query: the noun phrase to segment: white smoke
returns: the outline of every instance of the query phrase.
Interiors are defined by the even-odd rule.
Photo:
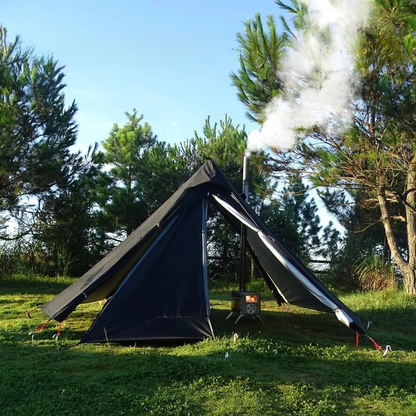
[[[249,134],[247,149],[248,153],[270,146],[285,152],[293,146],[300,129],[307,129],[317,125],[328,133],[335,134],[342,132],[349,126],[351,104],[355,97],[359,83],[354,70],[354,49],[357,43],[358,30],[365,24],[370,12],[370,0],[310,0],[305,2],[308,7],[312,30],[296,32],[296,42],[288,52],[282,64],[282,68],[278,75],[285,85],[285,93],[277,97],[268,104],[265,110],[265,121],[261,128]]]

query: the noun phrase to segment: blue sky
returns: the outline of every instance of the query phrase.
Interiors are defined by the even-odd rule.
[[[238,101],[235,87],[231,86],[230,73],[238,69],[236,33],[244,30],[244,22],[259,11],[264,20],[269,13],[278,16],[280,10],[273,0],[123,0],[119,1],[77,0],[65,1],[53,0],[5,0],[2,5],[0,22],[8,31],[9,41],[19,34],[24,46],[33,46],[38,55],[53,55],[65,69],[66,94],[67,103],[75,99],[79,108],[77,116],[79,131],[77,146],[84,152],[90,144],[106,139],[114,123],[124,126],[126,119],[124,113],[135,108],[151,126],[158,139],[170,143],[181,142],[194,136],[194,131],[201,132],[205,119],[209,116],[216,123],[228,113],[234,124],[245,125],[248,133],[258,127],[246,119],[244,106]]]

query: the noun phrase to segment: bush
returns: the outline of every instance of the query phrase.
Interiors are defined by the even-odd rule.
[[[251,281],[247,284],[247,290],[255,292],[266,293],[270,293],[270,290],[265,281],[263,278],[257,280]]]
[[[12,250],[6,246],[2,246],[0,249],[0,277],[5,277],[10,276],[18,272],[19,266],[20,261],[18,253],[14,250]]]
[[[396,288],[396,283],[394,271],[394,265],[378,254],[374,254],[356,262],[353,268],[353,272],[356,276],[357,282],[360,288],[367,291],[374,291]]]
[[[30,243],[19,241],[21,242],[13,242],[0,245],[0,277],[10,277],[14,275],[23,274],[30,276],[39,275],[45,275],[45,270],[44,257],[40,252],[36,250],[36,247],[32,247]]]

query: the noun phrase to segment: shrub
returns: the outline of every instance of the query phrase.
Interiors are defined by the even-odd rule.
[[[396,288],[396,285],[394,271],[394,265],[390,262],[378,254],[374,254],[356,262],[353,268],[353,272],[356,276],[357,282],[360,288],[367,291],[373,291]]]
[[[0,247],[0,277],[10,276],[17,272],[19,268],[19,256],[16,251],[12,250],[5,246]]]

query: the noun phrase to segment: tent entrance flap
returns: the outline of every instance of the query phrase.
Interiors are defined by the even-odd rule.
[[[80,342],[120,342],[136,340],[177,339],[201,339],[214,337],[209,320],[205,243],[205,222],[206,202],[202,200],[194,204],[187,210],[175,217],[132,270],[118,290],[108,302],[91,327]]]

